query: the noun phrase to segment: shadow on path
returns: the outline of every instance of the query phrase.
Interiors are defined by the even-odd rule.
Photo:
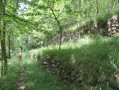
[[[24,74],[25,70],[23,66],[21,66],[21,69],[19,75],[17,79],[17,84],[16,82],[17,86],[17,90],[24,90],[24,88],[25,88],[23,84],[24,78]]]

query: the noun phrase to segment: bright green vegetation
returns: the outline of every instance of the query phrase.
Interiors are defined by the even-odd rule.
[[[16,86],[18,75],[19,77],[20,67],[23,66],[24,66],[25,70],[25,79],[23,83],[24,83],[25,89],[23,90],[49,90],[49,88],[53,90],[55,89],[56,90],[65,90],[66,86],[61,83],[57,76],[52,76],[49,72],[42,70],[41,65],[30,58],[29,57],[28,53],[26,52],[27,53],[23,53],[22,61],[19,61],[18,57],[14,56],[16,57],[10,59],[8,65],[8,72],[7,72],[8,74],[6,76],[2,77],[0,77],[0,90],[16,90],[17,86]]]
[[[16,88],[16,83],[18,75],[18,74],[20,71],[20,62],[19,62],[17,57],[12,57],[14,58],[9,59],[8,66],[8,68],[6,76],[1,77],[0,75],[0,90],[15,90]]]
[[[25,74],[25,81],[24,79],[25,90],[50,90],[48,89],[54,90],[79,89],[89,89],[93,90],[95,88],[102,88],[104,83],[105,88],[110,89],[115,89],[115,87],[119,88],[119,80],[117,80],[119,77],[119,69],[118,71],[119,65],[119,34],[118,36],[119,30],[119,0],[0,0],[0,90],[12,90],[17,88],[16,86],[17,78],[19,74],[21,66],[24,66],[26,71]],[[19,61],[17,56],[20,51],[24,54],[21,62]],[[48,63],[45,68],[44,62]],[[51,71],[54,71],[55,74],[52,74]]]
[[[75,41],[70,43],[66,43],[62,45],[62,49],[60,50],[58,50],[58,46],[52,46],[45,48],[38,49],[30,51],[30,54],[27,52],[23,54],[23,58],[21,62],[18,61],[18,57],[14,57],[9,60],[8,69],[8,74],[0,79],[0,88],[3,89],[9,90],[12,89],[14,90],[16,87],[16,80],[18,76],[18,74],[20,70],[20,66],[22,66],[22,64],[25,68],[25,81],[24,79],[25,90],[33,90],[33,89],[37,90],[42,89],[40,90],[46,89],[44,90],[49,90],[49,88],[53,90],[53,89],[58,90],[65,90],[66,88],[66,86],[60,81],[58,76],[52,75],[49,72],[42,69],[42,64],[41,62],[48,56],[53,56],[53,59],[66,61],[67,62],[72,62],[72,60],[76,60],[75,64],[77,67],[77,68],[81,69],[83,73],[84,73],[89,76],[88,77],[86,80],[84,78],[84,82],[88,83],[88,85],[85,85],[85,88],[91,88],[90,82],[91,84],[93,81],[93,80],[97,79],[101,82],[102,82],[108,79],[109,80],[111,81],[111,78],[116,74],[113,72],[118,72],[119,64],[118,60],[119,56],[118,44],[119,42],[119,37],[104,37],[97,35],[95,36],[91,36],[93,37],[86,36],[79,41]],[[30,58],[31,53],[32,54],[36,55],[39,54],[41,55],[41,59],[37,62],[36,62]],[[99,70],[98,74],[97,71],[97,70]],[[82,77],[84,77],[83,75],[82,73]],[[97,87],[98,89],[98,84]]]
[[[66,86],[61,83],[57,76],[52,76],[49,72],[42,70],[42,65],[40,63],[36,62],[35,61],[30,59],[31,58],[25,57],[24,61],[22,62],[24,62],[25,70],[25,79],[24,83],[25,87],[25,90],[50,90],[48,89],[55,90],[65,90],[66,88]]]
[[[84,84],[91,85],[95,84],[96,86],[96,82],[98,82],[97,86],[101,86],[100,85],[107,80],[111,85],[115,85],[115,79],[113,82],[113,78],[119,71],[119,47],[119,37],[104,37],[96,35],[97,36],[87,37],[86,37],[80,40],[81,41],[70,42],[72,43],[67,43],[63,45],[61,51],[60,49],[59,51],[57,46],[52,46],[48,48],[38,49],[40,50],[35,50],[31,51],[31,53],[36,54],[40,53],[38,52],[43,52],[39,54],[41,55],[41,61],[45,59],[45,58],[49,56],[50,57],[55,60],[60,60],[64,61],[68,63],[72,63],[72,65],[74,60],[75,60],[74,64],[76,65],[74,66],[82,72],[82,76],[80,73],[79,77],[82,77],[82,82],[83,80]],[[109,86],[106,83],[107,87]]]
[[[104,37],[97,35],[96,35],[91,37],[87,36],[86,36],[78,41],[77,40],[69,43],[65,43],[62,45],[62,49],[60,50],[58,50],[58,46],[56,45],[50,46],[45,48],[35,49],[30,51],[31,55],[34,55],[41,54],[42,58],[43,57],[47,56],[47,54],[51,56],[54,56],[55,59],[59,59],[65,61],[69,61],[71,58],[71,56],[75,57],[76,61],[81,61],[79,60],[84,61],[85,59],[88,60],[86,59],[92,60],[90,59],[98,61],[99,60],[104,60],[104,61],[108,59],[109,56],[113,57],[114,53],[115,55],[117,54],[118,56],[118,47],[119,37]]]
[[[66,86],[62,84],[56,76],[55,77],[50,74],[50,73],[46,71],[42,71],[41,67],[42,66],[36,63],[32,63],[34,64],[28,65],[26,67],[26,75],[25,73],[26,78],[24,82],[25,86],[26,86],[25,89],[26,90],[35,90],[33,89],[37,90],[41,89],[39,90],[49,90],[49,88],[53,90],[55,89],[56,90],[65,90],[66,88]]]

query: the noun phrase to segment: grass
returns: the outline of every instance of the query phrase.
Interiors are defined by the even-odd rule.
[[[21,65],[22,66],[26,67],[25,68],[25,81],[24,79],[25,90],[49,90],[49,87],[52,90],[67,90],[64,88],[66,88],[60,81],[57,77],[52,76],[49,72],[45,71],[43,71],[40,64],[31,59],[30,58],[28,52],[24,52],[26,53],[23,53],[22,61],[19,61],[17,56],[15,56],[12,58],[8,60],[8,70],[7,75],[6,75],[2,77],[0,77],[0,90],[16,90],[17,86],[16,85],[17,79],[19,75]]]
[[[118,53],[118,41],[119,43],[118,39],[119,37],[113,37],[115,38],[107,37],[95,36],[91,38],[87,37],[84,38],[79,41],[76,41],[72,43],[67,43],[63,45],[62,44],[62,49],[60,50],[59,51],[57,47],[59,46],[54,46],[47,48],[40,49],[36,51],[31,51],[35,54],[36,53],[43,52],[41,53],[45,55],[46,54],[54,56],[57,56],[54,58],[59,58],[63,60],[70,60],[71,56],[73,55],[77,61],[82,61],[79,58],[83,59],[83,55],[84,56],[89,59],[89,58],[92,59],[97,59],[98,57],[98,60],[102,58],[103,59],[108,59],[105,57],[107,54],[107,58],[108,56],[112,56],[112,54],[114,54]],[[116,50],[116,53],[113,52]]]
[[[91,88],[92,87],[97,86],[95,87],[100,87],[102,82],[107,80],[113,82],[113,80],[112,79],[115,74],[116,73],[114,72],[119,73],[119,47],[119,37],[104,37],[97,35],[95,36],[91,36],[93,37],[86,36],[79,41],[76,41],[68,43],[64,43],[61,50],[58,50],[58,46],[53,46],[41,48],[39,49],[31,50],[30,53],[26,52],[27,53],[23,53],[23,57],[21,62],[18,61],[18,57],[15,56],[8,60],[8,72],[6,76],[2,77],[0,77],[0,90],[14,90],[17,88],[16,85],[18,74],[20,70],[20,66],[23,65],[25,68],[25,81],[24,79],[25,90],[66,90],[67,88],[59,79],[58,77],[54,75],[55,76],[52,75],[47,71],[42,70],[42,66],[41,62],[48,56],[49,56],[56,60],[62,60],[68,63],[70,62],[71,64],[74,60],[75,61],[75,65],[80,71],[80,77],[86,77],[83,79],[83,83],[85,83],[84,88],[85,89],[89,87]],[[36,62],[30,58],[30,55],[38,55],[36,54],[40,54],[41,58],[39,62]],[[95,81],[99,82],[95,85]]]
[[[25,90],[50,90],[48,89],[52,90],[66,90],[65,88],[67,87],[65,86],[64,86],[56,76],[52,76],[49,72],[45,71],[42,70],[42,67],[40,63],[37,63],[33,60],[32,60],[28,57],[24,64],[26,70],[25,73],[25,79],[24,83],[25,87]]]
[[[53,46],[40,49],[30,51],[32,52],[30,53],[37,53],[41,54],[41,61],[48,56],[52,57],[55,60],[62,60],[68,63],[68,62],[72,63],[74,59],[75,61],[75,66],[84,73],[85,77],[86,78],[82,81],[89,85],[95,85],[95,81],[99,83],[96,85],[100,85],[103,82],[107,80],[110,81],[110,79],[114,77],[115,73],[119,73],[119,47],[119,36],[115,37],[103,37],[98,35],[94,35],[96,36],[90,37],[87,36],[79,41],[75,41],[70,43],[66,43],[62,45],[62,49],[60,50],[58,50],[58,46]]]
[[[6,75],[2,77],[0,77],[0,90],[15,90],[16,88],[16,80],[18,75],[20,64],[18,60],[18,58],[14,57],[12,59],[8,59],[8,70]]]

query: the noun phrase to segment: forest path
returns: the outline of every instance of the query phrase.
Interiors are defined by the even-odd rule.
[[[43,71],[42,64],[39,60],[39,62],[37,62],[31,58],[28,52],[25,53],[22,54],[22,59],[23,60],[19,61],[19,67],[20,67],[18,75],[17,73],[17,78],[16,83],[17,87],[16,90],[66,90],[65,87],[66,89],[65,85],[63,85],[60,81],[58,77],[55,77],[51,75],[48,71],[44,70]],[[18,60],[18,57],[17,58]]]
[[[25,88],[23,84],[25,71],[24,66],[21,66],[20,72],[19,75],[17,79],[17,84],[16,82],[17,86],[17,90],[24,90],[24,88]]]

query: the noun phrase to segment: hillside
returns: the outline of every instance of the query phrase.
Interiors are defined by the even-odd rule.
[[[30,52],[32,56],[39,55],[40,57],[41,58],[37,61],[40,62],[41,62],[42,67],[46,70],[50,72],[52,75],[59,76],[59,77],[63,83],[64,83],[69,87],[71,84],[71,88],[76,87],[74,88],[80,89],[80,87],[85,88],[98,88],[96,89],[103,88],[101,89],[106,88],[117,90],[118,86],[118,72],[119,65],[118,61],[119,55],[118,56],[119,50],[118,49],[119,37],[104,37],[97,35],[91,37],[87,36],[78,41],[76,41],[62,45],[62,49],[60,50],[58,50],[58,46],[54,46],[33,50]]]
[[[0,0],[0,90],[119,90],[119,44],[119,0]]]

